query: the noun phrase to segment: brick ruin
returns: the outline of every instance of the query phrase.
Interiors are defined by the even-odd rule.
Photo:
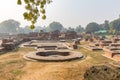
[[[84,74],[84,80],[119,80],[120,78],[120,68],[118,67],[111,66],[105,65],[100,65],[96,66],[93,66],[86,70],[86,72]]]
[[[91,36],[89,36],[91,37],[86,41],[89,42],[89,45],[82,46],[85,48],[92,51],[101,50],[103,50],[105,54],[102,54],[105,56],[114,60],[119,61],[120,61],[120,37],[112,37],[111,39],[103,38],[102,38],[98,36],[99,37],[94,37],[94,38]],[[93,39],[92,41],[90,40],[89,39]]]

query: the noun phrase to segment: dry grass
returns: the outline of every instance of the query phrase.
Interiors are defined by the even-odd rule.
[[[0,56],[0,80],[20,80],[20,77],[26,72],[22,70],[23,68],[24,66],[25,68],[26,62],[22,57],[22,54],[26,53],[33,50],[34,49],[32,49],[21,48],[7,53],[5,53],[1,55]]]
[[[86,59],[82,60],[76,60],[68,62],[41,62],[27,61],[23,59],[23,55],[29,52],[35,50],[31,48],[20,48],[20,49],[1,55],[0,56],[0,80],[83,80],[83,75],[86,69],[93,65],[103,64],[109,62],[111,62],[111,60],[104,57],[100,54],[103,54],[103,52],[101,51],[94,52],[86,50],[86,49],[81,48],[77,51],[83,52],[82,53],[87,56]]]
[[[43,80],[81,80],[82,77],[83,79],[83,73],[87,66],[88,68],[88,65],[86,64],[82,65],[84,66],[80,65],[83,63],[80,61],[74,61],[70,62],[61,62],[55,63],[57,62],[52,63],[48,62],[50,63],[36,62],[28,62],[26,67],[23,69],[28,73],[22,77],[22,80],[40,80],[38,79]]]
[[[20,77],[20,75],[24,73],[24,71],[21,70],[24,67],[25,63],[22,60],[16,60],[16,61],[15,60],[8,61],[0,63],[0,80],[18,80],[19,77]],[[18,76],[19,76],[19,77]]]

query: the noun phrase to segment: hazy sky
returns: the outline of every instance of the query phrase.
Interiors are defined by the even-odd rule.
[[[47,13],[46,12],[47,18],[48,19],[44,20],[39,19],[36,25],[45,26],[43,25],[48,26],[50,22],[57,21],[63,24],[63,26],[68,27],[75,27],[79,25],[83,26],[84,28],[88,23],[92,22],[96,22],[99,23],[99,24],[104,22],[104,20],[108,20],[111,21],[119,17],[120,11],[120,0],[53,0],[53,3],[52,3],[46,7]],[[16,4],[17,2],[17,0],[1,0],[0,5],[0,22],[5,21],[3,20],[14,19],[20,22],[21,22],[21,27],[25,26],[30,24],[26,21],[24,19],[22,15],[25,10],[24,11],[24,6],[20,6]]]

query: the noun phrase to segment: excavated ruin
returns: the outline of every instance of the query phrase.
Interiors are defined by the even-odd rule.
[[[63,50],[42,50],[44,51],[39,51],[31,52],[25,55],[24,57],[28,59],[36,60],[41,61],[56,61],[54,62],[63,61],[68,61],[78,59],[82,59],[83,57],[84,56],[80,53],[75,51]]]
[[[24,54],[24,58],[30,60],[45,61],[58,61],[56,62],[61,61],[68,61],[78,59],[82,59],[84,57],[83,54],[82,54],[79,52],[75,51],[71,51],[69,47],[65,43],[57,42],[43,42],[45,43],[39,42],[33,42],[29,44],[30,46],[33,45],[37,45],[37,47],[35,47],[36,51],[28,53],[25,55]]]

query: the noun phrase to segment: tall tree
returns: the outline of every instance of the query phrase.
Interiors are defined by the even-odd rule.
[[[105,30],[109,30],[109,21],[107,20],[105,20],[104,24],[104,28]]]
[[[90,23],[86,26],[86,32],[89,33],[94,33],[96,31],[100,30],[100,28],[99,24],[98,24],[94,22]]]
[[[107,20],[105,20],[103,24],[100,25],[101,29],[105,30],[109,30],[110,26],[109,28],[109,21]]]
[[[6,20],[0,23],[0,32],[3,33],[13,33],[14,34],[18,32],[16,31],[18,31],[20,27],[19,28],[20,24],[19,22],[12,19],[8,19],[10,20]]]
[[[60,32],[63,28],[63,25],[61,23],[57,22],[53,22],[51,23],[50,23],[48,27],[50,31],[54,31],[59,30]]]
[[[111,22],[110,23],[110,28],[111,30],[115,30],[115,31],[117,34],[120,30],[120,18],[115,20]]]
[[[68,31],[75,31],[75,29],[71,27],[70,28],[69,26]]]
[[[80,25],[76,27],[75,31],[79,34],[83,32],[84,32],[84,28],[82,27],[80,26],[82,25]]]

